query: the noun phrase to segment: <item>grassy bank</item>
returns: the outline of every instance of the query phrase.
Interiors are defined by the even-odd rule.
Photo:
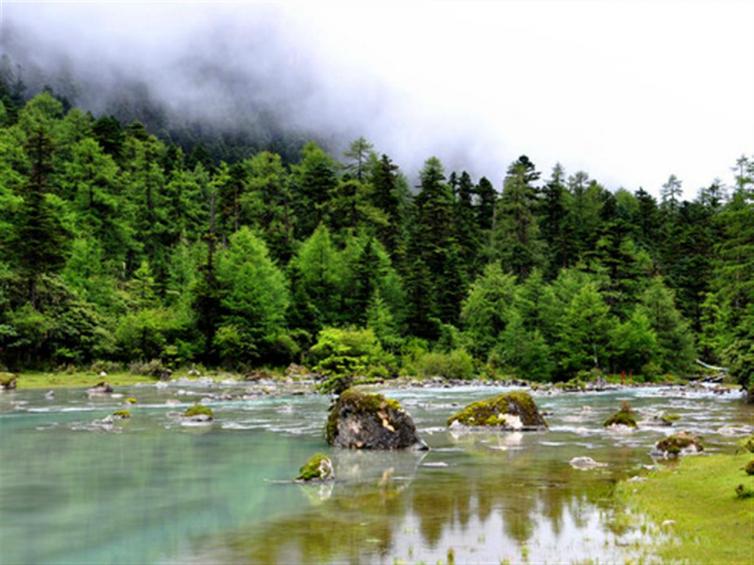
[[[138,375],[126,372],[109,373],[105,378],[96,373],[83,371],[85,372],[26,372],[18,374],[17,389],[31,389],[65,387],[90,387],[104,380],[114,386],[125,386],[140,383],[153,383],[158,380],[148,375]]]
[[[618,487],[618,494],[634,510],[646,515],[658,525],[667,520],[673,520],[674,524],[668,526],[670,533],[675,534],[675,539],[658,546],[656,553],[665,560],[695,563],[751,563],[754,555],[754,498],[738,499],[734,490],[739,483],[754,488],[754,477],[746,475],[743,468],[753,457],[751,453],[735,455],[717,455],[686,458],[679,463],[650,473],[645,482],[623,483]]]

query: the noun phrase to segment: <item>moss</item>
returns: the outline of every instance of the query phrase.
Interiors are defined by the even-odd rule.
[[[331,478],[332,464],[330,460],[325,454],[317,453],[310,458],[299,470],[298,480],[308,481],[316,479],[321,479],[323,480]]]
[[[0,389],[11,390],[16,388],[17,382],[17,375],[10,373],[6,373],[2,372],[4,373],[0,373]]]
[[[539,413],[536,404],[529,393],[521,391],[504,393],[491,398],[474,402],[468,405],[447,420],[448,426],[456,421],[463,425],[470,426],[500,426],[504,424],[506,414],[514,414],[520,417],[522,422],[525,426],[542,425],[544,421]]]
[[[114,412],[113,412],[112,416],[117,417],[115,418],[127,419],[131,417],[131,413],[127,410],[118,410]]]
[[[658,442],[656,447],[658,451],[674,456],[679,455],[683,449],[695,446],[698,451],[702,451],[703,447],[696,436],[683,432],[669,436]]]
[[[746,465],[744,469],[747,475],[754,475],[754,459],[751,459]]]
[[[135,404],[137,403],[137,399],[133,397],[130,397],[126,399],[126,402],[129,404]]]
[[[389,409],[401,413],[403,409],[398,401],[394,399],[389,399],[380,394],[364,392],[353,388],[349,388],[342,393],[331,408],[327,420],[325,432],[327,441],[332,444],[337,434],[337,429],[340,407],[344,404],[348,405],[354,414],[364,414],[362,413],[375,414],[382,410]]]
[[[746,499],[754,497],[754,489],[748,486],[743,484],[739,484],[735,489],[736,497],[739,499]]]
[[[633,428],[637,428],[638,426],[635,414],[629,404],[630,403],[624,401],[620,410],[608,418],[604,423],[604,427],[607,427],[615,425],[621,425]]]
[[[672,413],[667,413],[669,414],[664,414],[660,416],[660,420],[663,424],[667,425],[671,425],[675,422],[679,420],[680,420],[680,415]]]
[[[738,444],[741,450],[746,451],[744,452],[754,453],[754,434],[748,437],[741,440]]]
[[[195,404],[187,409],[184,413],[184,416],[189,418],[199,416],[206,416],[210,419],[213,419],[213,413],[212,409],[206,406],[199,404]]]

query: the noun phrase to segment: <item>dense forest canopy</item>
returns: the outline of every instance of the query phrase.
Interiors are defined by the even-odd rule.
[[[466,377],[478,371],[537,380],[565,380],[586,372],[689,375],[696,358],[726,365],[742,384],[749,384],[754,366],[754,159],[743,156],[735,162],[732,185],[715,180],[692,201],[682,200],[681,180],[670,176],[658,200],[644,190],[610,192],[584,172],[567,173],[558,165],[547,175],[524,155],[510,165],[499,182],[445,169],[437,158],[428,158],[414,188],[388,155],[377,153],[369,142],[358,138],[342,156],[332,156],[314,142],[305,144],[295,162],[269,150],[218,163],[198,147],[187,155],[180,146],[155,137],[139,122],[123,124],[111,116],[96,116],[68,106],[46,91],[25,102],[12,84],[0,88],[0,362],[12,369],[90,364],[101,359],[120,362],[159,360],[166,365],[201,363],[239,369],[304,360],[323,370],[385,376],[402,372]]]

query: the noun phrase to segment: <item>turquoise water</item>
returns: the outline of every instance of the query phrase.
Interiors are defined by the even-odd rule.
[[[82,389],[57,390],[52,400],[41,390],[0,394],[0,563],[371,562],[438,562],[452,554],[457,562],[541,561],[566,562],[585,559],[614,560],[633,555],[646,540],[640,530],[618,526],[612,491],[615,481],[638,473],[644,465],[654,464],[649,451],[657,440],[674,429],[653,425],[651,416],[667,411],[682,415],[677,428],[702,434],[707,451],[727,450],[741,433],[752,428],[752,411],[735,396],[653,389],[572,395],[534,395],[541,409],[549,412],[550,431],[539,433],[451,433],[443,426],[447,417],[461,405],[503,389],[481,387],[387,390],[382,392],[401,400],[432,450],[427,453],[348,452],[328,449],[321,435],[329,399],[316,395],[245,395],[244,385],[213,386],[179,383],[163,388],[140,386],[118,389],[122,397],[89,398]],[[333,456],[337,481],[321,487],[289,482],[309,455],[322,450]],[[600,423],[627,398],[645,420],[639,432],[621,434],[604,430]],[[211,425],[186,427],[176,415],[201,397],[216,411]],[[101,419],[124,405],[127,396],[139,398],[129,421],[107,425]],[[585,455],[607,465],[587,472],[572,468],[569,459]]]

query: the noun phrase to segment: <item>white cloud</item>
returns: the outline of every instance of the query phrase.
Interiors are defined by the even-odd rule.
[[[343,2],[217,3],[109,4],[5,5],[6,17],[17,17],[37,30],[50,30],[49,40],[75,53],[78,61],[92,57],[153,75],[168,72],[184,100],[193,98],[181,81],[175,48],[193,44],[211,50],[213,32],[228,42],[220,56],[237,68],[261,68],[260,51],[254,51],[255,62],[244,60],[249,38],[243,33],[264,14],[264,28],[272,30],[285,50],[271,64],[292,66],[291,73],[312,74],[289,117],[293,122],[327,130],[363,133],[403,165],[416,168],[429,154],[437,154],[451,167],[466,167],[499,183],[509,162],[524,152],[545,172],[558,160],[571,172],[583,168],[610,187],[644,188],[655,193],[671,172],[682,178],[688,197],[717,176],[730,180],[730,166],[741,153],[754,153],[754,33],[754,3],[746,1],[486,1]],[[288,75],[272,72],[264,75],[280,80]]]

